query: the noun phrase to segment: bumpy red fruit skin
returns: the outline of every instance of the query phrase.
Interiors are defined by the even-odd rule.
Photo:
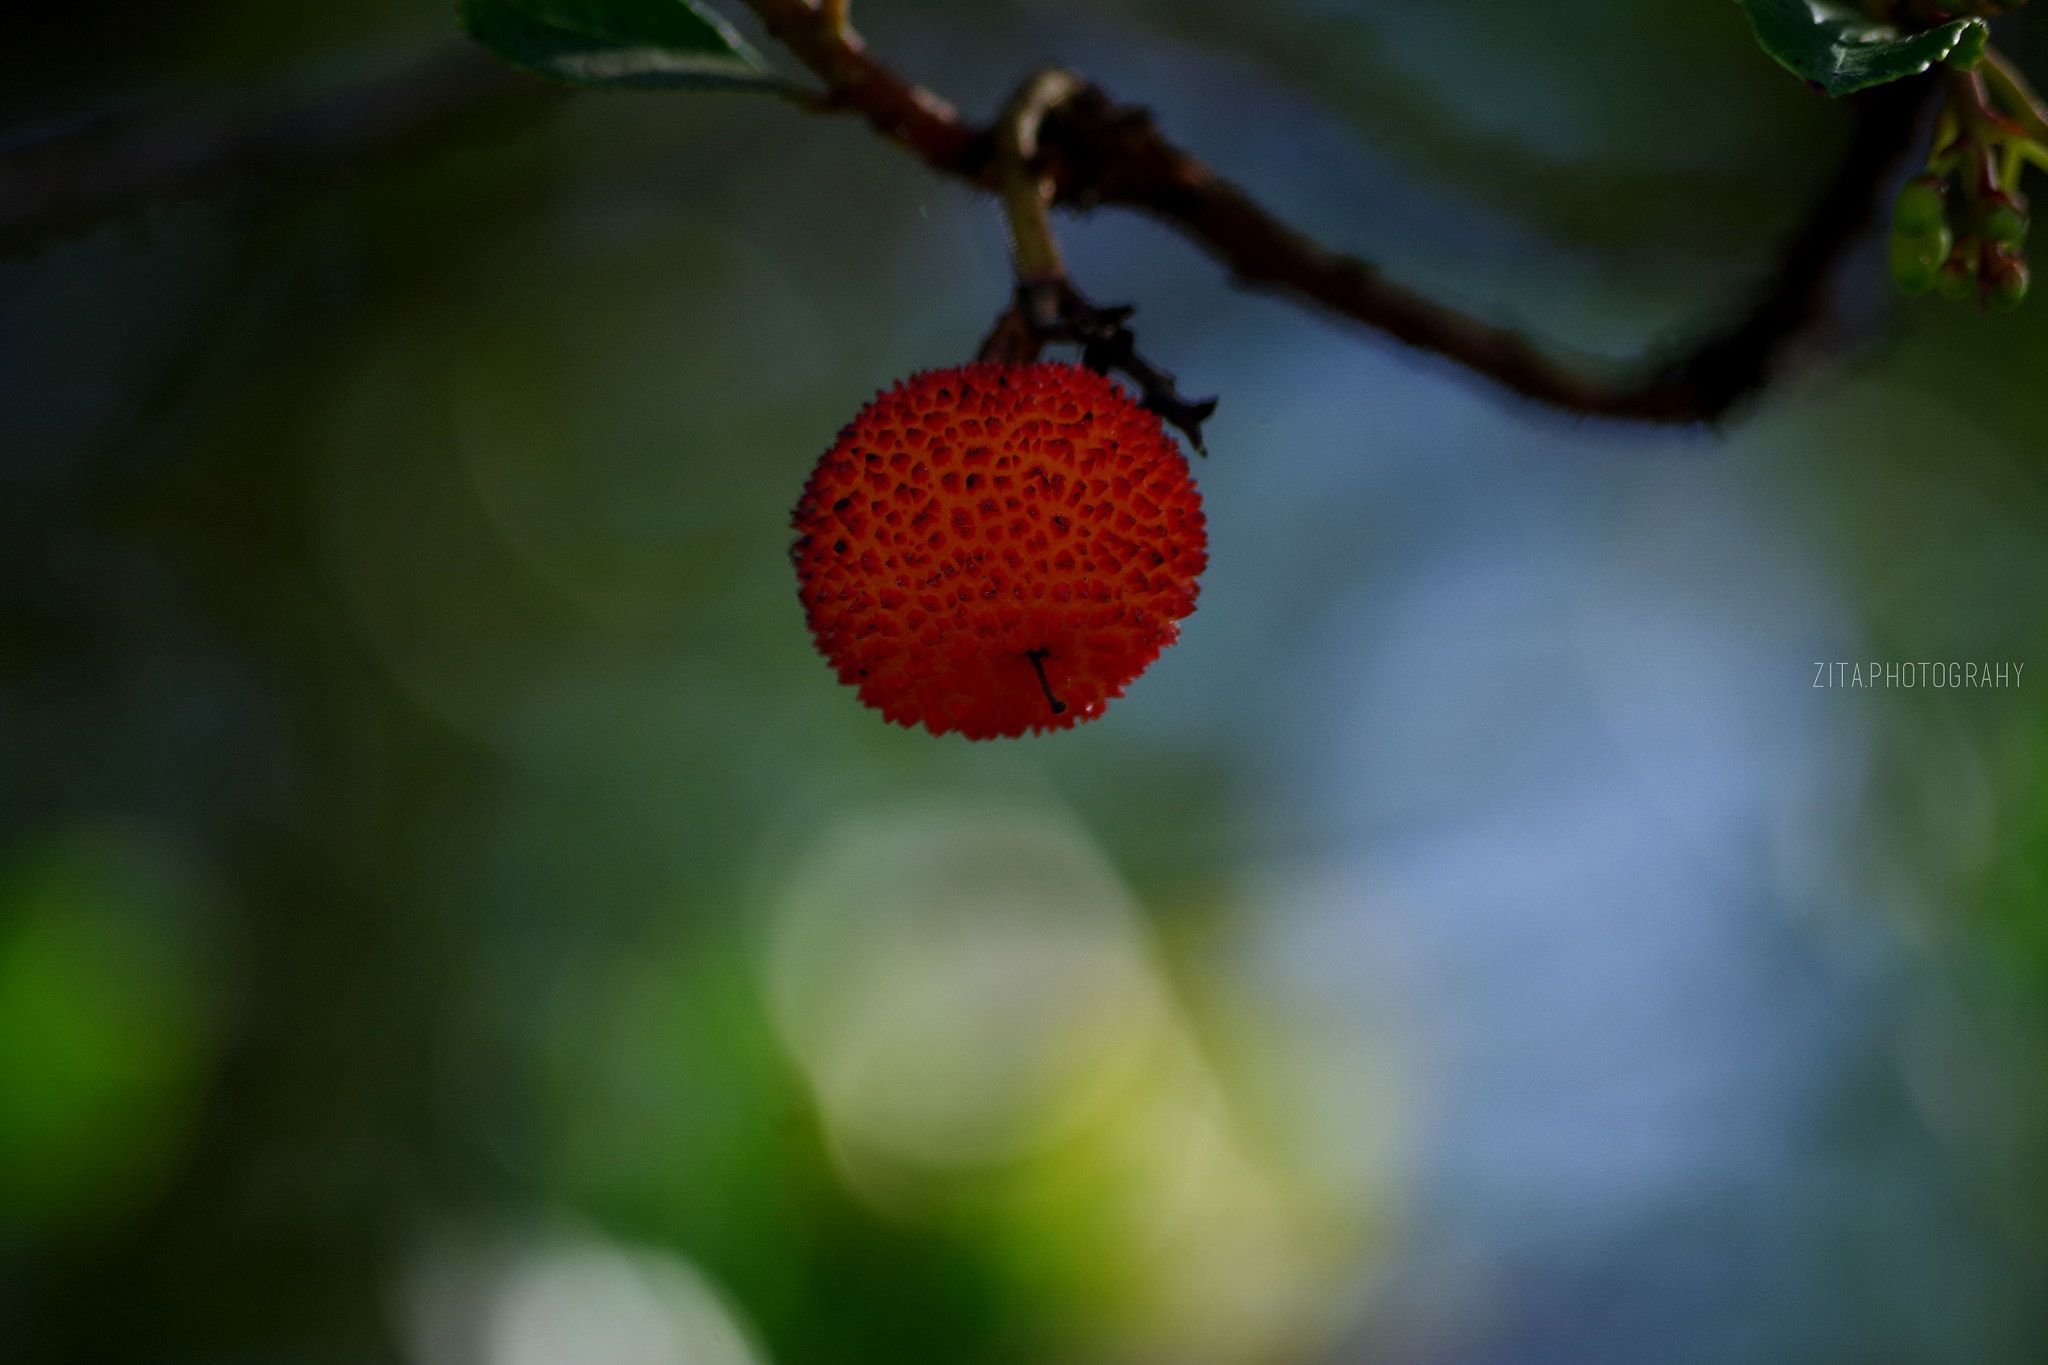
[[[1178,636],[1178,621],[1193,611],[1206,556],[1205,516],[1185,457],[1154,414],[1137,405],[1112,380],[1071,364],[1042,362],[1018,367],[979,363],[915,374],[871,401],[818,463],[795,510],[793,554],[810,631],[842,680],[893,723],[976,739],[1062,729],[1095,717]],[[1034,656],[1064,711],[1056,713],[1034,666]]]

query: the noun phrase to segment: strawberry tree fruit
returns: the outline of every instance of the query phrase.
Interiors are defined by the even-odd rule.
[[[1139,405],[1112,380],[1078,365],[1050,362],[1010,365],[981,362],[918,373],[873,398],[819,461],[795,509],[793,554],[807,620],[817,646],[859,698],[896,724],[977,739],[1063,729],[1096,717],[1178,637],[1178,622],[1193,611],[1206,558],[1205,514],[1185,456],[1156,414]]]

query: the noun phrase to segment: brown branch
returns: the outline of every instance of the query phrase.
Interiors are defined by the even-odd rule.
[[[814,4],[806,0],[746,0],[772,34],[827,85],[823,109],[857,111],[882,134],[910,150],[935,169],[981,182],[993,149],[985,131],[964,122],[949,102],[901,77],[874,57],[847,23],[844,3]]]
[[[1098,89],[1085,87],[1050,113],[1044,129],[1061,203],[1082,209],[1111,203],[1140,210],[1174,227],[1230,269],[1239,281],[1385,332],[1409,346],[1435,352],[1524,396],[1575,413],[1671,423],[1713,422],[1768,383],[1785,345],[1820,316],[1832,267],[1868,224],[1884,178],[1909,140],[1932,83],[1914,78],[1859,95],[1855,136],[1839,170],[1747,313],[1701,340],[1686,354],[1632,376],[1604,374],[1593,364],[1560,360],[1515,331],[1481,322],[1388,281],[1372,264],[1331,251],[1263,210],[1248,194],[1166,140],[1145,110],[1116,105]],[[945,101],[895,75],[875,59],[850,29],[834,29],[807,0],[746,0],[770,28],[829,88],[824,108],[855,110],[936,169],[992,189],[988,131],[962,122]]]
[[[1098,94],[1071,107],[1091,162],[1080,183],[1103,201],[1137,207],[1174,225],[1229,267],[1239,280],[1365,324],[1417,348],[1436,352],[1529,398],[1578,413],[1677,423],[1714,421],[1767,382],[1779,349],[1822,311],[1830,266],[1868,222],[1878,186],[1910,135],[1925,91],[1884,87],[1861,105],[1856,136],[1836,178],[1786,252],[1772,280],[1744,318],[1699,342],[1688,354],[1636,377],[1602,377],[1590,365],[1561,362],[1515,331],[1481,322],[1392,283],[1369,263],[1335,253],[1267,214],[1248,195],[1163,139],[1143,110],[1119,110]]]
[[[112,115],[0,148],[0,254],[32,250],[159,202],[208,193],[231,181],[253,178],[284,184],[387,157],[407,157],[502,126],[507,120],[551,107],[564,92],[513,71],[472,48],[437,55],[397,74],[324,95],[302,106],[252,115],[232,107],[166,103]]]
[[[1676,359],[1630,377],[1594,363],[1563,361],[1512,330],[1481,322],[1388,281],[1373,265],[1329,250],[1265,212],[1250,196],[1165,139],[1144,110],[1119,106],[1088,85],[1050,111],[1043,129],[1044,154],[1060,204],[1079,209],[1111,203],[1145,212],[1183,233],[1226,266],[1239,281],[1382,331],[1412,347],[1437,353],[1526,397],[1572,412],[1675,423],[1712,422],[1767,383],[1783,350],[1822,310],[1831,268],[1868,221],[1878,188],[1910,135],[1931,82],[1915,79],[1858,96],[1856,134],[1842,166],[1747,313]],[[415,154],[553,104],[564,93],[468,49],[432,59],[406,72],[268,116],[165,105],[0,148],[0,253],[30,249],[158,201],[204,193],[241,177],[285,183],[384,158]],[[995,140],[939,96],[905,79],[874,57],[845,21],[845,4],[789,0],[746,0],[773,32],[827,87],[810,107],[856,112],[933,169],[996,191]]]

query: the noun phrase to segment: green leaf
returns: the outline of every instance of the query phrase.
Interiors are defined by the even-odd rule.
[[[1931,29],[1910,33],[1872,20],[1858,11],[1821,0],[1740,0],[1765,51],[1796,75],[1833,97],[1920,73],[1946,58],[1967,37],[1981,45],[1982,20],[1956,19]]]
[[[690,0],[456,0],[459,17],[473,39],[509,64],[554,80],[581,87],[614,90],[776,90],[782,85],[728,25]]]

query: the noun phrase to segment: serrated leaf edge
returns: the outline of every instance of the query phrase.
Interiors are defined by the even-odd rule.
[[[1817,30],[1839,24],[1839,36],[1831,42],[1843,50],[1867,49],[1911,42],[1946,33],[1947,41],[1930,50],[1929,57],[1908,69],[1876,80],[1841,80],[1839,70],[1817,77],[1804,70],[1766,41],[1754,10],[1746,0],[1739,0],[1760,47],[1776,62],[1804,82],[1818,87],[1833,98],[1926,72],[1953,53],[1971,27],[1984,27],[1982,18],[1957,18],[1931,29],[1904,34],[1894,26],[1877,22],[1854,10],[1820,0],[1806,0],[1805,6]]]

